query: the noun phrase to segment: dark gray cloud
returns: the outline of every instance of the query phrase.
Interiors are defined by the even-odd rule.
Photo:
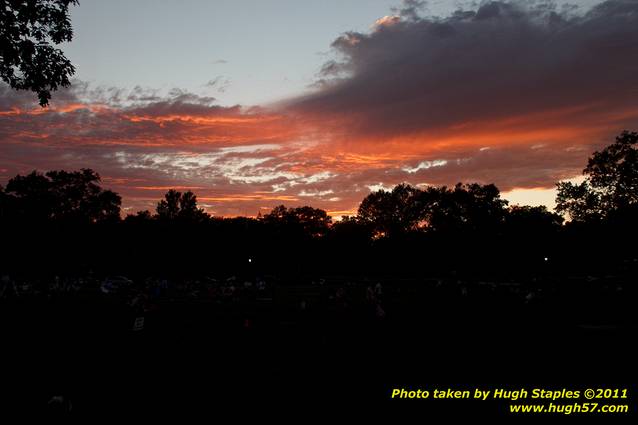
[[[327,63],[321,71],[322,84],[316,92],[290,102],[291,109],[304,113],[333,118],[340,123],[346,122],[351,133],[381,138],[444,128],[469,121],[476,122],[587,105],[592,105],[591,115],[610,110],[624,112],[638,105],[638,2],[634,0],[608,0],[587,11],[559,7],[549,2],[484,2],[475,9],[460,9],[447,17],[420,17],[409,12],[409,19],[392,20],[369,33],[347,32],[332,43],[340,58]],[[567,119],[586,122],[587,116],[576,114]],[[411,11],[420,2],[408,2],[405,10]]]

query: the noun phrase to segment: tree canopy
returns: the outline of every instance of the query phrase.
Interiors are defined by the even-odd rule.
[[[166,221],[172,221],[179,220],[185,222],[199,222],[208,218],[208,214],[202,209],[198,207],[196,195],[191,190],[184,193],[171,189],[165,195],[164,200],[158,202],[156,209],[158,219]],[[143,211],[141,214],[147,215]]]
[[[369,194],[360,204],[357,216],[361,223],[371,226],[375,237],[391,236],[416,231],[447,231],[488,230],[501,223],[505,216],[507,201],[500,199],[500,192],[494,185],[466,184],[459,183],[451,189],[445,186],[421,189],[405,184],[396,185],[391,191],[382,190]]]
[[[596,151],[589,159],[586,167],[583,171],[584,181],[579,184],[568,182],[561,182],[557,184],[558,190],[556,211],[567,214],[573,221],[580,222],[597,221],[628,214],[636,210],[638,203],[638,133],[625,131],[616,138],[615,142],[600,151]]]
[[[297,230],[313,237],[317,237],[326,235],[330,229],[332,222],[331,217],[323,210],[314,208],[307,206],[292,208],[286,208],[283,204],[273,208],[269,213],[264,215],[261,219],[263,223],[281,228],[286,228],[293,231]]]
[[[19,175],[9,180],[2,194],[2,204],[3,216],[14,220],[40,222],[48,221],[89,223],[120,219],[121,197],[112,191],[102,189],[100,185],[100,175],[91,169],[84,169],[80,171],[69,172],[63,171],[52,171],[42,174],[35,171],[25,176]]]
[[[562,225],[564,220],[559,214],[548,211],[547,206],[525,206],[515,205],[510,207],[508,213],[505,218],[505,224],[511,230],[517,233],[537,234],[539,232],[555,231]]]
[[[424,218],[424,211],[421,204],[423,192],[418,189],[407,184],[399,184],[390,191],[381,190],[371,193],[363,199],[358,209],[357,216],[362,223],[371,226],[373,233],[375,237],[392,236],[419,229],[418,228]]]
[[[78,0],[0,0],[0,77],[14,89],[23,90],[30,90],[36,93],[41,106],[47,106],[51,97],[51,92],[70,85],[70,78],[75,72],[75,68],[60,49],[53,46],[72,40],[73,32],[69,15],[69,6],[79,4]]]

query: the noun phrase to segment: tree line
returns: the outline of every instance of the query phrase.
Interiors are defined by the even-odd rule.
[[[378,258],[383,263],[418,261],[419,257],[438,258],[440,265],[486,264],[485,256],[498,257],[501,264],[508,258],[509,264],[519,264],[522,258],[547,261],[550,251],[557,251],[559,258],[583,261],[593,256],[600,259],[616,253],[617,241],[635,234],[638,203],[638,133],[625,131],[611,144],[589,158],[581,183],[557,183],[556,213],[543,206],[508,206],[495,185],[473,183],[421,188],[401,183],[392,189],[372,192],[362,200],[355,215],[335,221],[323,210],[308,206],[294,207],[278,206],[262,216],[227,218],[211,216],[198,206],[197,197],[192,191],[169,190],[157,204],[154,212],[142,211],[121,218],[121,196],[101,187],[99,174],[92,170],[35,172],[10,179],[5,187],[0,187],[0,224],[5,235],[3,258],[13,258],[12,263],[25,263],[16,247],[27,246],[28,258],[50,258],[53,265],[78,261],[82,264],[130,264],[133,258],[146,258],[144,264],[189,264],[195,268],[198,261],[208,264],[218,263],[226,267],[244,267],[243,262],[254,256],[255,264],[278,264],[282,267],[309,265],[316,268],[338,263],[349,269]],[[54,253],[33,253],[34,242],[40,247],[56,245],[62,248]],[[630,249],[624,253],[625,258],[634,254]]]

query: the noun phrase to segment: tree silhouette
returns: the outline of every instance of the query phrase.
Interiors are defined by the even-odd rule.
[[[132,224],[137,225],[150,222],[154,219],[150,211],[146,210],[142,210],[144,211],[139,211],[135,214],[129,214],[126,216],[124,222]]]
[[[422,273],[423,258],[428,260],[428,270],[468,272],[495,268],[536,267],[539,261],[568,266],[586,267],[595,256],[604,264],[635,258],[635,250],[621,250],[638,232],[635,223],[636,202],[631,187],[635,164],[635,154],[624,145],[595,158],[615,158],[616,168],[598,160],[590,161],[591,176],[606,169],[604,184],[614,189],[585,192],[596,201],[594,213],[604,214],[599,203],[606,199],[616,210],[606,213],[604,225],[592,225],[588,222],[562,227],[563,218],[541,206],[508,206],[495,185],[475,184],[419,188],[402,183],[389,191],[372,192],[362,200],[356,217],[345,217],[334,224],[327,211],[307,206],[289,208],[281,204],[259,218],[241,217],[229,218],[211,217],[199,207],[195,193],[169,190],[157,204],[156,215],[144,210],[128,216],[120,223],[120,197],[113,192],[100,188],[100,176],[92,170],[35,172],[14,177],[0,191],[0,226],[8,243],[0,245],[0,257],[18,270],[37,260],[48,267],[74,268],[81,264],[108,272],[122,267],[134,272],[185,273],[185,266],[195,274],[212,267],[229,274],[244,269],[248,260],[262,272],[300,273],[304,270],[329,270],[336,273],[372,273],[381,272]],[[33,246],[56,246],[27,258],[22,254]],[[592,246],[606,247],[591,254],[586,250]],[[632,135],[621,140],[633,148]]]
[[[51,188],[51,181],[44,175],[35,171],[25,176],[18,175],[9,181],[5,190],[5,199],[6,211],[5,218],[14,220],[17,219],[37,221],[44,221],[53,218],[55,206],[54,194]]]
[[[199,209],[197,205],[197,199],[195,194],[191,191],[186,191],[188,192],[183,193],[179,200],[179,217],[184,220],[194,222],[199,221],[207,217],[207,215],[203,209]]]
[[[29,90],[36,92],[41,106],[47,106],[51,97],[50,92],[57,90],[59,86],[65,87],[70,85],[69,77],[74,74],[75,68],[59,49],[52,46],[72,40],[73,34],[68,11],[69,6],[78,4],[78,0],[5,0],[0,2],[0,77],[14,89]]]
[[[420,190],[407,184],[396,185],[391,191],[380,190],[369,194],[361,203],[357,212],[357,218],[361,223],[370,227],[375,238],[400,234],[417,229],[422,221],[425,212],[422,206],[423,198]]]
[[[5,193],[4,187],[0,184],[0,221],[3,221],[8,218],[11,213],[11,206],[9,203],[10,199],[9,195]]]
[[[355,216],[343,216],[340,221],[334,223],[331,228],[332,237],[340,244],[347,243],[360,243],[369,241],[369,240],[373,234],[370,224],[365,224]]]
[[[173,221],[177,220],[187,222],[199,222],[208,218],[208,214],[202,209],[198,208],[196,195],[192,191],[188,191],[182,194],[182,193],[171,188],[165,195],[165,199],[158,202],[156,209],[158,219],[165,221]]]
[[[159,219],[166,220],[175,220],[178,216],[180,209],[179,203],[181,197],[181,193],[171,188],[165,195],[165,199],[158,202],[156,209],[157,215]]]
[[[382,190],[369,194],[359,206],[357,217],[360,222],[371,227],[375,238],[388,237],[415,231],[436,231],[440,232],[469,230],[490,229],[501,224],[504,218],[507,201],[500,199],[499,190],[494,185],[464,184],[459,183],[452,189],[445,187],[429,187],[423,190],[404,184],[397,185],[390,192]]]
[[[548,233],[557,230],[562,224],[564,220],[560,215],[549,211],[546,206],[525,206],[515,205],[510,207],[505,218],[505,223],[509,231],[518,234],[524,233],[527,234],[533,234]]]
[[[313,208],[309,206],[304,206],[291,209],[289,213],[294,219],[298,223],[303,227],[304,231],[312,236],[324,236],[329,230],[332,221],[330,216],[324,210]]]
[[[286,208],[283,204],[273,208],[269,213],[264,215],[261,219],[263,223],[292,231],[299,231],[313,237],[318,237],[326,235],[329,231],[332,220],[330,216],[323,210],[314,208],[307,206],[292,208]]]
[[[3,196],[7,211],[5,215],[18,220],[73,222],[92,222],[115,221],[119,220],[121,200],[120,196],[109,190],[105,190],[100,187],[100,175],[90,169],[84,169],[75,172],[57,171],[50,171],[45,174],[40,174],[35,171],[25,176],[19,175],[9,180]]]
[[[500,199],[500,192],[494,184],[482,185],[476,183],[470,184],[464,184],[458,183],[452,190],[445,187],[429,187],[424,191],[422,204],[424,209],[423,218],[426,222],[429,230],[441,232],[474,231],[488,231],[493,230],[503,222],[506,212],[507,201]]]
[[[560,213],[566,213],[573,222],[590,222],[602,220],[606,212],[602,209],[600,197],[598,193],[591,187],[588,181],[584,181],[579,184],[574,184],[570,182],[559,182],[557,185],[558,191],[556,201],[556,210]]]
[[[568,214],[573,221],[595,221],[622,214],[635,209],[638,204],[638,150],[636,146],[638,142],[638,133],[625,131],[616,138],[615,142],[608,146],[600,152],[596,152],[589,158],[587,166],[583,171],[585,179],[580,185],[567,182],[561,182],[557,184],[558,192],[556,200],[558,212]]]

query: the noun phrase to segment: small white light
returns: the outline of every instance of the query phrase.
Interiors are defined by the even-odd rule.
[[[548,261],[548,257],[544,257],[544,261]]]
[[[250,259],[249,257],[248,262],[251,263],[252,261],[251,257]]]

